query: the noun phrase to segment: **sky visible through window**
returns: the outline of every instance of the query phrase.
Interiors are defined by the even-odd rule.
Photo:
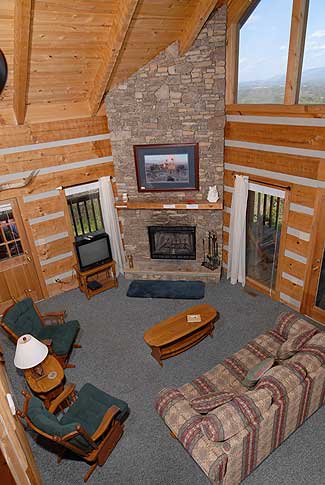
[[[257,7],[243,26],[240,31],[239,68],[239,79],[238,102],[243,103],[283,103],[288,54],[292,8],[292,0],[261,0]],[[310,0],[309,14],[308,19],[300,101],[306,103],[325,103],[325,0]]]
[[[303,65],[301,88],[299,103],[316,103],[325,104],[325,0],[310,0],[309,13],[307,27],[305,49]]]

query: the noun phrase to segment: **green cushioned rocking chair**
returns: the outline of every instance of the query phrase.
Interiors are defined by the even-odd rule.
[[[54,312],[41,314],[31,298],[25,298],[11,306],[4,312],[0,325],[15,343],[21,335],[30,334],[39,340],[45,342],[49,347],[51,352],[61,364],[63,368],[70,367],[76,367],[72,364],[68,364],[70,354],[73,347],[80,348],[81,346],[74,343],[80,327],[79,322],[76,320],[65,322],[65,312]]]
[[[108,457],[123,434],[124,428],[123,423],[130,413],[127,403],[113,397],[97,388],[91,384],[87,383],[80,390],[77,398],[74,384],[68,384],[66,388],[51,404],[47,411],[42,401],[24,391],[21,392],[25,397],[23,411],[17,411],[18,416],[25,419],[30,428],[42,436],[63,446],[63,451],[57,461],[60,462],[64,453],[67,449],[79,455],[86,461],[92,465],[84,477],[85,483],[97,466],[104,465]],[[54,413],[58,410],[68,407],[68,409],[60,420]]]

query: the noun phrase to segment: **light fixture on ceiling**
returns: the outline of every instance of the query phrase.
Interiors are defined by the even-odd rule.
[[[6,60],[4,55],[1,49],[0,50],[0,95],[6,83],[8,74],[8,68]]]

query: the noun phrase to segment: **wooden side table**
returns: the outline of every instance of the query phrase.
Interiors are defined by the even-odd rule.
[[[50,406],[51,401],[57,397],[64,389],[64,381],[65,377],[63,368],[56,358],[52,355],[50,353],[41,364],[45,374],[39,378],[35,377],[31,369],[25,369],[25,378],[30,388],[38,397],[44,401],[46,408]]]
[[[88,299],[95,295],[113,287],[118,287],[118,282],[116,276],[115,265],[115,261],[110,262],[93,268],[85,271],[81,271],[79,267],[75,264],[74,268],[77,274],[79,285],[80,290],[86,295]],[[94,289],[89,288],[88,284],[93,281],[100,283],[101,287]]]

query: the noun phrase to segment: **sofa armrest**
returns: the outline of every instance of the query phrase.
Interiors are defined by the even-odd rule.
[[[172,432],[192,456],[209,478],[211,482],[216,484],[221,482],[226,473],[227,468],[228,456],[227,451],[229,451],[224,442],[212,442],[208,440],[202,432],[200,424],[203,416],[192,408],[183,394],[177,389],[164,389],[160,394],[156,403],[156,408],[158,412]],[[202,450],[205,450],[203,455]]]

